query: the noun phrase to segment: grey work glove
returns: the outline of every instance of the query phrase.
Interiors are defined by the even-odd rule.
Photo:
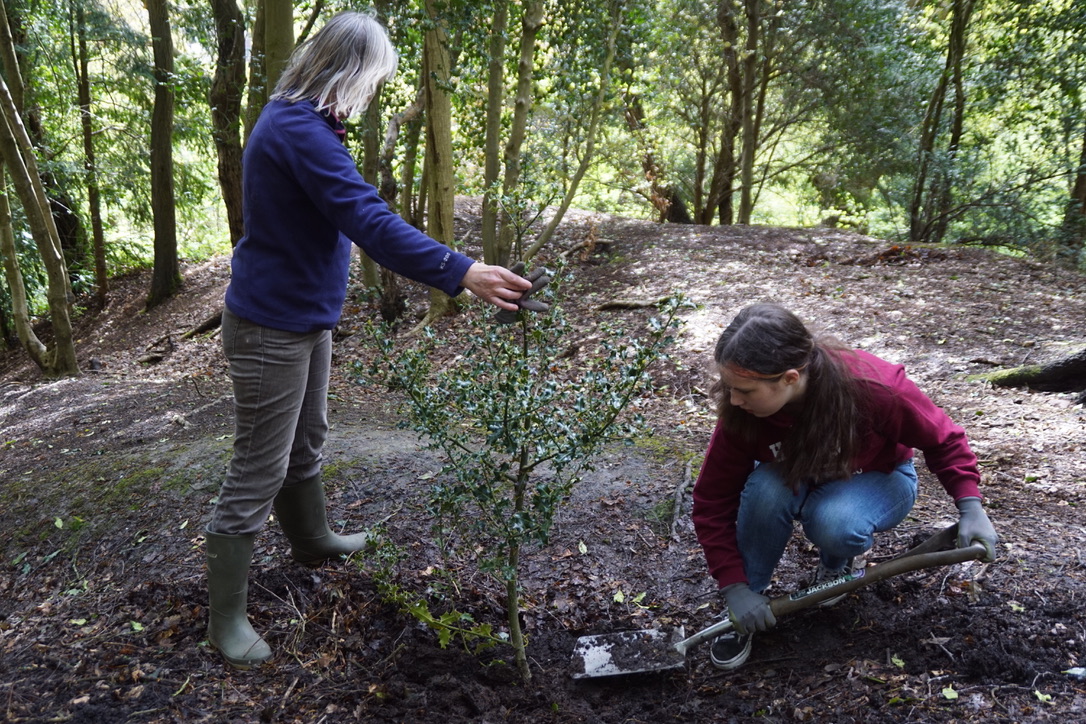
[[[737,583],[724,587],[722,591],[727,603],[732,621],[738,631],[742,634],[765,631],[776,625],[776,619],[769,605],[770,599],[764,595],[753,592],[746,583]]]
[[[527,275],[524,275],[525,263],[521,261],[515,264],[510,270],[532,282],[532,286],[520,296],[516,302],[519,308],[535,312],[546,312],[549,308],[549,304],[529,298],[550,283],[551,279],[545,267],[539,267]],[[500,324],[511,324],[517,321],[518,311],[513,311],[502,309],[495,314],[494,320]]]
[[[966,497],[955,501],[960,514],[958,526],[957,545],[961,549],[968,546],[975,542],[980,542],[985,548],[987,552],[983,560],[987,562],[993,561],[995,557],[995,548],[998,536],[993,525],[982,507],[980,498],[974,497]]]

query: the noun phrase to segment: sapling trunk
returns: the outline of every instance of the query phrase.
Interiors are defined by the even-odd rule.
[[[514,650],[514,660],[523,680],[527,683],[531,678],[531,673],[527,662],[526,647],[519,619],[519,577],[516,573],[519,562],[519,544],[514,544],[510,547],[508,562],[513,575],[506,581],[506,605],[510,634],[510,643]]]
[[[525,683],[531,679],[531,674],[527,661],[525,643],[519,617],[519,564],[520,542],[516,534],[511,532],[509,539],[508,567],[506,574],[506,605],[510,634],[510,642],[514,650],[514,660]],[[529,458],[528,446],[521,446],[518,476],[514,484],[514,516],[518,518],[524,509],[524,497],[528,475],[526,468]]]

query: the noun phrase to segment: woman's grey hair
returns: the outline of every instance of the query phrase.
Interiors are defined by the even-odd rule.
[[[397,55],[385,29],[370,13],[344,12],[334,16],[311,38],[295,49],[271,97],[292,102],[312,99],[321,111],[329,110],[342,119],[364,111],[382,83],[392,78],[395,73],[398,61]]]

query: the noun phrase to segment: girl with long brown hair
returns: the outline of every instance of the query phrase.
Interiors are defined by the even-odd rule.
[[[903,368],[860,350],[852,350],[831,339],[815,337],[795,314],[776,304],[756,304],[742,309],[720,336],[714,354],[720,376],[712,391],[719,417],[694,492],[693,522],[710,570],[726,601],[735,629],[714,641],[710,653],[713,664],[722,669],[735,669],[749,657],[753,632],[769,630],[776,622],[764,592],[798,521],[821,555],[813,582],[827,581],[851,571],[854,559],[872,547],[874,534],[897,526],[911,510],[917,497],[917,476],[913,463],[914,448],[924,452],[925,461],[959,509],[958,546],[981,542],[993,560],[997,535],[980,502],[978,463],[962,429],[908,379]]]

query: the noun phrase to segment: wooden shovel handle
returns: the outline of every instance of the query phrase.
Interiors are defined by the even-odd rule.
[[[769,604],[774,616],[778,617],[805,609],[833,597],[897,575],[925,568],[949,565],[983,558],[987,551],[982,544],[976,543],[964,548],[943,549],[956,544],[957,523],[938,532],[917,546],[888,561],[866,568],[859,577],[843,576],[840,583],[830,585],[822,584],[770,600]],[[725,619],[692,635],[674,646],[683,655],[690,648],[732,629],[732,621]]]
[[[914,553],[904,555],[864,569],[859,577],[843,576],[842,582],[825,588],[813,587],[774,599],[769,603],[775,616],[786,615],[810,607],[828,599],[894,576],[924,568],[944,566],[982,558],[986,555],[986,548],[978,542],[966,547],[949,550]]]

